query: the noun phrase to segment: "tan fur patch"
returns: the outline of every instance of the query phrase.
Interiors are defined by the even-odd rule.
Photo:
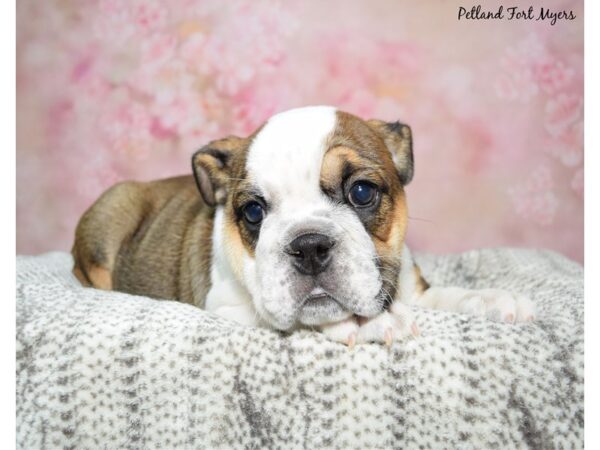
[[[242,281],[244,280],[243,263],[244,252],[254,257],[254,249],[243,240],[238,225],[232,221],[230,216],[225,217],[224,232],[225,237],[224,241],[227,245],[225,249],[232,271],[238,280]]]
[[[417,293],[421,294],[428,289],[429,289],[430,285],[429,284],[423,277],[419,266],[415,264],[413,268],[415,275],[416,281],[417,279],[416,287]]]
[[[107,269],[97,266],[93,266],[88,269],[88,275],[91,282],[94,287],[99,289],[108,290],[112,290],[112,278],[110,273]]]
[[[385,240],[386,243],[389,247],[392,254],[399,255],[401,252],[406,233],[408,218],[407,206],[405,193],[402,189],[397,195],[394,201],[394,209],[389,220],[390,224],[389,231]]]
[[[378,255],[389,258],[399,258],[403,246],[407,225],[407,210],[404,192],[400,192],[393,205],[393,209],[386,212],[387,218],[379,228],[372,236]]]
[[[73,269],[73,274],[84,287],[91,287],[91,285],[88,279],[77,265],[75,265]]]
[[[324,157],[321,169],[321,181],[328,185],[339,184],[340,180],[340,175],[342,172],[344,163],[348,162],[356,166],[364,165],[365,161],[360,156],[357,150],[343,146],[338,146],[328,150]]]

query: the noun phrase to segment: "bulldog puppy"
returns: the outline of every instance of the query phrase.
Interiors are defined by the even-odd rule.
[[[103,194],[82,217],[77,228],[73,250],[75,275],[86,286],[187,302],[245,325],[285,330],[304,328],[318,329],[333,340],[345,343],[383,342],[388,343],[418,333],[409,304],[483,316],[512,323],[533,320],[534,304],[523,296],[497,289],[471,290],[454,287],[430,287],[415,264],[406,245],[407,203],[404,188],[412,179],[414,170],[411,131],[406,125],[359,118],[326,106],[299,108],[275,115],[248,138],[230,137],[213,141],[192,156],[193,175],[148,182],[127,182],[116,185]]]

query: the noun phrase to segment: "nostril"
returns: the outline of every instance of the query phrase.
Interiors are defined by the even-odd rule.
[[[304,257],[303,251],[299,249],[297,245],[294,245],[294,240],[291,244],[287,245],[283,248],[284,253],[296,258],[300,258]]]
[[[288,248],[287,248],[283,251],[289,255],[291,256],[299,259],[304,258],[304,255],[302,251],[297,250],[295,251]]]
[[[316,247],[317,256],[322,257],[327,256],[331,247],[331,246],[320,245]]]

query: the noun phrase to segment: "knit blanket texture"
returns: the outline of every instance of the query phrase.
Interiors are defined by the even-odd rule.
[[[72,257],[62,252],[17,257],[16,415],[17,423],[16,444],[19,449],[142,449],[241,448],[258,449],[377,448],[438,449],[583,448],[583,365],[583,268],[578,264],[550,251],[506,249],[476,250],[452,256],[415,255],[424,275],[431,285],[508,289],[526,294],[538,305],[536,322],[513,325],[454,313],[414,308],[421,335],[394,343],[391,349],[379,344],[358,345],[351,349],[310,330],[286,334],[264,329],[248,328],[185,304],[81,287],[71,273]]]

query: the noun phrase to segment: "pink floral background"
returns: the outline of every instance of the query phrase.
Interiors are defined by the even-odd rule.
[[[17,4],[17,249],[20,254],[69,249],[78,218],[105,188],[123,179],[152,179],[190,172],[190,154],[209,140],[231,134],[247,135],[273,113],[306,104],[332,104],[366,118],[399,119],[411,125],[415,138],[416,177],[408,189],[410,213],[408,240],[415,249],[440,253],[492,246],[542,247],[557,250],[577,260],[583,261],[583,1],[533,1],[534,9],[573,10],[577,17],[574,21],[559,20],[553,27],[549,21],[457,21],[458,6],[471,6],[454,0],[421,2],[393,0],[348,1],[192,0],[157,1],[147,0],[20,0]],[[483,9],[495,9],[500,3],[485,1]]]

